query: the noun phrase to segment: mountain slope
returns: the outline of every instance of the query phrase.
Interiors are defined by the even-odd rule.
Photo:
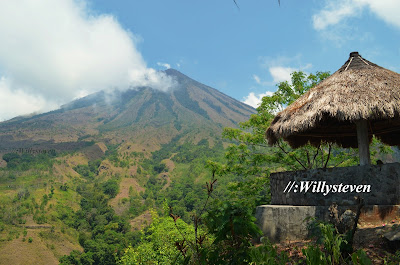
[[[134,141],[149,144],[156,148],[161,144],[166,143],[178,134],[184,135],[186,140],[197,142],[199,134],[206,138],[218,138],[223,127],[230,126],[236,126],[238,122],[247,120],[251,114],[255,112],[253,108],[234,99],[212,88],[198,82],[173,69],[169,69],[164,72],[177,80],[179,85],[170,92],[162,92],[146,87],[111,93],[99,92],[77,100],[63,106],[58,110],[26,118],[18,117],[8,121],[0,123],[0,149],[23,148],[39,147],[66,151],[83,146],[81,140],[97,142],[101,141],[117,143],[124,141]]]
[[[152,221],[149,210],[154,209],[161,213],[165,202],[169,202],[184,220],[190,220],[191,213],[200,203],[205,194],[203,184],[211,178],[205,161],[222,158],[224,152],[221,133],[224,126],[237,126],[238,122],[247,120],[254,109],[212,88],[193,80],[179,72],[171,69],[165,72],[177,80],[178,86],[169,92],[162,92],[146,87],[110,93],[99,92],[66,104],[57,110],[29,117],[18,117],[0,124],[0,158],[0,187],[0,261],[17,262],[15,253],[19,252],[18,261],[42,263],[44,258],[48,264],[56,264],[71,253],[73,259],[79,257],[82,250],[98,263],[105,258],[114,261],[117,253],[122,254],[129,244],[136,244],[142,234],[137,232]],[[37,151],[53,150],[57,151],[38,155]]]

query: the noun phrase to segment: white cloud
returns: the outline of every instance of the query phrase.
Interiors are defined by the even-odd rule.
[[[313,64],[310,63],[306,64],[307,65],[301,67],[302,72],[303,71],[309,69],[313,68],[312,67],[312,65]]]
[[[259,94],[256,95],[254,92],[250,92],[249,95],[244,98],[242,102],[251,106],[255,108],[257,108],[260,104],[262,102],[262,98],[265,96],[272,96],[273,92],[267,91],[267,92]]]
[[[261,84],[261,80],[260,77],[254,74],[253,77],[254,81],[255,80],[257,84]]]
[[[398,14],[398,10],[400,10],[400,1],[396,0],[339,0],[341,1],[327,0],[324,8],[314,15],[313,16],[313,26],[317,31],[321,32],[323,37],[340,45],[345,41],[354,38],[354,29],[357,28],[353,25],[349,26],[346,23],[348,19],[361,16],[364,10],[368,10],[373,14],[387,23],[400,29],[400,17]],[[363,38],[366,36],[360,36],[357,38]]]
[[[273,82],[276,83],[287,81],[290,81],[291,79],[291,73],[298,70],[298,69],[290,67],[274,66],[276,67],[271,67],[270,66],[269,71],[273,79]]]
[[[380,18],[384,20],[386,23],[391,24],[399,28],[400,28],[400,18],[399,14],[400,6],[400,1],[396,0],[378,0],[380,1],[374,0],[355,0],[355,1],[365,5],[376,15]]]
[[[267,68],[275,66],[299,65],[299,66],[303,64],[302,61],[302,54],[298,53],[299,54],[288,56],[278,55],[273,57],[267,56],[261,56],[258,58],[262,67]]]
[[[253,74],[252,78],[257,84],[262,86],[269,90],[273,90],[273,86],[276,86],[278,83],[286,81],[291,82],[291,74],[295,71],[304,71],[313,67],[311,63],[303,65],[301,61],[301,54],[296,54],[298,55],[290,57],[284,56],[278,56],[273,58],[269,57],[260,57],[259,59],[261,62],[261,67],[268,71],[271,77],[272,77],[272,81],[266,80],[268,81],[263,80],[259,75]],[[242,102],[254,107],[257,108],[261,102],[264,96],[270,96],[274,93],[270,91],[267,91],[264,93],[257,94],[251,91],[247,96],[243,98]],[[286,65],[296,65],[299,67],[290,67]]]
[[[261,77],[255,74],[253,74],[252,78],[258,85],[265,86],[272,86],[276,84],[272,81],[266,81],[261,79]]]
[[[157,65],[163,67],[167,69],[170,69],[171,67],[171,65],[167,63],[157,62]]]
[[[11,81],[3,77],[0,80],[0,115],[1,113],[0,120],[1,121],[5,119],[1,117],[9,118],[24,115],[28,113],[41,112],[50,110],[57,107],[56,105],[47,104],[44,98],[40,96],[36,96],[25,92],[22,90],[10,90],[13,85]]]
[[[293,56],[287,56],[265,57],[259,57],[260,63],[262,68],[266,69],[272,77],[272,81],[264,81],[257,75],[253,75],[253,79],[255,80],[257,84],[260,84],[264,86],[268,86],[275,85],[280,82],[285,81],[291,81],[291,73],[295,71],[305,71],[312,68],[312,64],[310,63],[304,64],[302,61],[302,54],[298,54]],[[261,82],[257,82],[258,79]]]
[[[346,18],[355,16],[359,14],[361,10],[362,5],[353,0],[343,0],[341,1],[328,1],[326,7],[317,14],[313,16],[313,25],[316,30],[323,30],[330,26],[335,25],[339,23]]]
[[[64,0],[16,0],[16,1],[0,1],[0,35],[2,39],[0,43],[0,65],[2,80],[11,80],[6,85],[2,84],[2,91],[6,91],[9,97],[7,110],[1,107],[0,120],[13,117],[14,113],[30,112],[52,108],[82,95],[115,88],[126,89],[132,86],[138,86],[147,85],[164,91],[174,85],[174,81],[169,77],[148,67],[136,47],[137,37],[123,28],[112,15],[92,15],[86,6],[84,1]],[[32,104],[26,104],[21,108],[20,102],[27,102],[32,99]],[[0,94],[0,103],[6,101],[4,94]]]

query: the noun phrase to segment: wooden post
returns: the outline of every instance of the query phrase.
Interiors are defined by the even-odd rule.
[[[356,123],[357,129],[357,133],[358,147],[359,151],[360,165],[369,165],[370,163],[370,155],[369,146],[368,131],[367,120],[361,120],[357,122]]]

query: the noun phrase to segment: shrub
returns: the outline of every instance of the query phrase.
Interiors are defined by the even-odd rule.
[[[112,180],[108,180],[102,184],[103,192],[108,195],[112,198],[113,198],[118,194],[119,186],[117,182],[118,181]]]

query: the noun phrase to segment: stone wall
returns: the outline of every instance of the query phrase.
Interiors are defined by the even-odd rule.
[[[262,205],[257,207],[256,212],[256,216],[257,224],[263,233],[264,236],[268,237],[271,242],[280,242],[288,240],[293,240],[306,239],[309,233],[307,227],[308,222],[305,220],[309,217],[313,217],[319,220],[324,220],[325,207],[323,208],[315,206],[299,206],[277,205]]]
[[[288,240],[301,240],[305,239],[309,236],[309,232],[307,228],[308,223],[307,218],[311,217],[324,221],[329,221],[329,206],[302,206],[280,205],[262,205],[257,207],[256,214],[257,224],[262,231],[264,236],[268,237],[273,242],[282,242]],[[362,209],[359,221],[361,223],[367,223],[377,225],[388,222],[399,217],[400,215],[400,206],[396,205],[365,205]],[[355,206],[339,206],[338,209],[341,215],[345,210],[350,209],[355,212],[357,207]]]
[[[282,172],[271,174],[270,179],[271,194],[272,198],[271,205],[291,205],[314,206],[328,206],[335,202],[339,205],[355,205],[354,196],[359,195],[363,197],[366,205],[396,205],[400,204],[400,163],[390,163],[392,164],[358,166],[338,168],[318,169],[304,171]],[[308,186],[308,192],[304,191]]]

